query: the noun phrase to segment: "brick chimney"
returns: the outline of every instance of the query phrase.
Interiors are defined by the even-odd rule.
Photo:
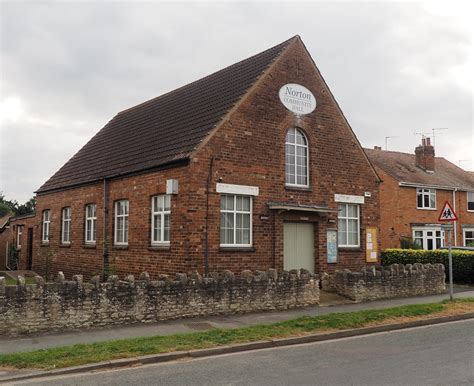
[[[381,146],[374,146],[374,150],[382,150]]]
[[[434,148],[431,144],[430,138],[422,138],[422,144],[415,148],[416,161],[416,165],[421,168],[427,172],[434,172],[435,168],[435,153]]]

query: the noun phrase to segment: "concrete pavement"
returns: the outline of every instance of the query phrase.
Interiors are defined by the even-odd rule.
[[[355,303],[333,306],[319,306],[276,312],[259,313],[240,315],[218,316],[202,318],[174,320],[151,324],[141,324],[123,327],[115,327],[108,329],[93,329],[70,332],[27,336],[14,338],[0,338],[0,354],[35,350],[81,343],[89,343],[112,340],[190,332],[206,330],[214,328],[234,328],[260,324],[267,324],[295,318],[306,315],[314,316],[337,312],[346,312],[371,309],[380,309],[393,307],[401,305],[436,302],[447,299],[447,295],[437,295],[433,296],[405,298],[370,302],[366,303]],[[474,297],[474,289],[467,287],[457,287],[455,297]]]
[[[325,385],[463,385],[474,384],[474,320],[463,321],[410,329],[302,345],[211,357],[188,361],[182,361],[102,372],[68,375],[18,382],[14,384],[57,385],[148,385],[152,384],[169,385],[310,385],[318,384]]]

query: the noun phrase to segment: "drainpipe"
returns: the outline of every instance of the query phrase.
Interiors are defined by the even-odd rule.
[[[206,184],[206,205],[205,228],[205,240],[204,263],[204,270],[206,277],[209,272],[209,260],[208,262],[209,254],[208,236],[209,214],[209,195],[210,185],[212,177],[213,161],[214,163],[215,156],[212,156],[209,166],[208,176]]]
[[[108,233],[108,203],[108,188],[107,179],[104,178],[103,183],[103,270],[102,275],[104,280],[107,280],[108,275],[109,271],[109,262],[108,239],[107,237]]]
[[[454,233],[454,245],[457,246],[457,221],[454,221],[453,229]],[[456,214],[456,194],[457,188],[454,188],[453,193],[453,209]]]
[[[272,216],[273,217],[272,231],[273,235],[272,236],[272,268],[276,269],[276,233],[275,235],[276,229],[276,216],[275,211],[273,211]]]

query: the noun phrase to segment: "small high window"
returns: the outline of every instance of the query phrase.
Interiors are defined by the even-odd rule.
[[[71,222],[71,209],[72,208],[68,207],[62,209],[61,233],[61,243],[64,244],[70,244]]]
[[[50,232],[51,214],[50,210],[45,210],[43,211],[42,224],[42,242],[45,243],[49,243],[50,237]]]
[[[87,204],[85,212],[85,244],[96,244],[96,223],[97,219],[96,208],[96,204]]]
[[[171,203],[171,195],[160,195],[152,197],[152,223],[151,244],[153,245],[170,244],[170,225]]]
[[[300,187],[308,187],[309,183],[308,170],[308,142],[302,131],[296,128],[291,128],[287,131],[285,146],[285,165],[286,185]]]
[[[435,189],[425,188],[417,188],[417,208],[420,209],[436,209],[436,191]]]
[[[115,203],[115,230],[114,245],[128,245],[128,227],[129,205],[129,200],[121,200],[116,202]]]
[[[345,203],[339,204],[338,225],[338,241],[340,247],[360,247],[360,220],[359,205],[355,204],[350,204]]]

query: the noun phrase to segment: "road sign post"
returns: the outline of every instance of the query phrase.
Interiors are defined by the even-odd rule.
[[[443,225],[443,229],[447,231],[448,233],[448,264],[449,286],[449,291],[450,299],[452,302],[453,298],[453,281],[452,260],[452,232],[453,228],[452,224],[445,224],[447,225]]]
[[[443,222],[447,222],[449,224],[443,225],[443,229],[448,230],[448,259],[449,281],[449,290],[450,300],[453,301],[453,283],[452,260],[452,232],[454,227],[453,222],[458,220],[456,214],[451,206],[448,201],[446,201],[441,212],[438,220]]]

